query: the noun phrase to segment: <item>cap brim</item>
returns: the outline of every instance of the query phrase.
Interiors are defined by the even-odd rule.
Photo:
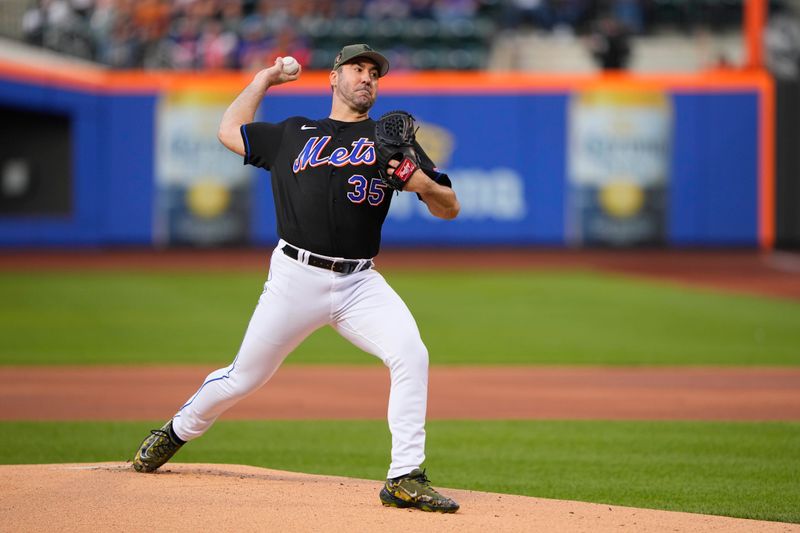
[[[381,54],[375,51],[364,51],[356,55],[341,63],[342,64],[352,63],[359,58],[366,58],[374,62],[378,66],[379,72],[379,77],[385,76],[389,70],[389,62],[387,58]]]

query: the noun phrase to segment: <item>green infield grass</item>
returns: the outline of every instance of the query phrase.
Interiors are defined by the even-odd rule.
[[[428,474],[437,486],[729,516],[800,523],[800,423],[638,422],[580,421],[432,421],[428,423]],[[185,446],[173,460],[177,462],[245,464],[284,470],[345,476],[380,480],[388,468],[390,441],[385,421],[219,421],[204,437]],[[1,422],[0,464],[118,461],[129,459],[149,429],[162,425],[158,422]]]
[[[800,365],[800,302],[723,293],[595,273],[563,272],[452,273],[388,272],[387,278],[413,311],[434,364],[581,364],[642,365]],[[0,364],[113,364],[196,363],[225,365],[232,360],[263,286],[261,273],[167,274],[165,273],[0,273]],[[357,350],[327,327],[312,335],[287,361],[307,363],[369,363],[377,360]]]

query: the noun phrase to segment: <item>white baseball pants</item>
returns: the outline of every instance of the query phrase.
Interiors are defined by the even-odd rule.
[[[230,366],[211,372],[199,389],[178,412],[173,419],[173,430],[182,440],[192,440],[203,434],[223,412],[267,382],[292,350],[318,328],[328,324],[357,347],[380,358],[390,370],[391,388],[388,406],[388,422],[392,437],[392,458],[387,477],[392,478],[406,474],[424,462],[425,424],[427,401],[428,353],[412,315],[403,301],[376,270],[370,269],[350,274],[341,274],[307,265],[307,252],[301,250],[298,260],[287,257],[280,249],[286,244],[282,239],[272,254],[269,275],[236,357]]]

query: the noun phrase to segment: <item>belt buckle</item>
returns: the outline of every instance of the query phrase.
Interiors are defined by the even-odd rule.
[[[355,271],[354,268],[354,263],[350,261],[341,261],[340,264],[340,273],[347,275],[351,274]]]
[[[353,273],[354,271],[353,265],[354,263],[348,260],[332,260],[331,270],[335,272],[347,275]]]
[[[357,261],[345,260],[335,261],[333,265],[332,264],[332,269],[335,269],[338,264],[338,270],[333,270],[343,274],[348,275],[356,272],[356,270],[358,263]]]

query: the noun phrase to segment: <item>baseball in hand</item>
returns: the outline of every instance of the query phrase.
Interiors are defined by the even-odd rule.
[[[282,58],[283,67],[282,68],[284,73],[288,75],[292,75],[296,74],[299,70],[300,66],[296,59],[291,56],[287,56]]]

